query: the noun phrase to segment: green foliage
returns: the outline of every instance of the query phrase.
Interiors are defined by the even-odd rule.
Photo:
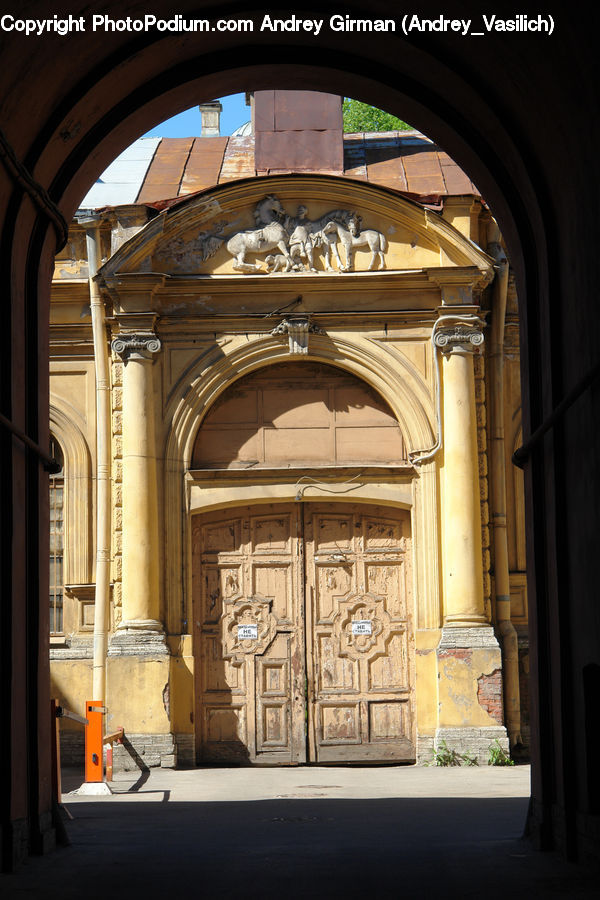
[[[511,759],[509,754],[507,754],[496,739],[493,744],[489,748],[489,752],[488,765],[495,766],[514,766],[514,760]]]
[[[462,754],[455,750],[448,747],[445,740],[441,740],[437,748],[432,751],[432,759],[426,765],[433,765],[441,767],[451,767],[460,766],[464,764],[468,766],[474,766],[478,765],[477,757],[468,751]]]
[[[471,753],[467,751],[462,756],[463,762],[464,760],[465,765],[470,766],[478,766],[478,759],[476,755]]]
[[[368,132],[379,132],[411,130],[411,126],[396,117],[377,108],[356,100],[344,98],[343,105],[343,127],[345,133]]]

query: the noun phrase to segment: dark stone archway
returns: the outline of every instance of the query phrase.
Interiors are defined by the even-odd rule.
[[[47,442],[47,333],[50,272],[56,245],[56,210],[68,221],[90,184],[113,157],[151,125],[190,105],[235,91],[277,87],[323,89],[369,101],[398,114],[436,139],[473,178],[499,219],[517,274],[521,304],[525,435],[530,434],[596,363],[595,308],[600,272],[596,199],[600,194],[595,156],[597,137],[596,37],[598,12],[576,21],[557,16],[554,35],[493,33],[483,38],[464,38],[457,34],[402,35],[319,32],[186,35],[91,32],[35,37],[6,32],[0,35],[3,67],[0,84],[3,136],[0,172],[0,282],[4,308],[0,356],[0,412],[44,446]],[[570,857],[600,850],[593,837],[587,772],[583,667],[599,661],[600,617],[594,598],[600,529],[598,387],[594,381],[537,447],[527,465],[528,566],[531,589],[533,763],[532,831],[543,847],[560,846]],[[4,428],[0,434],[2,529],[1,687],[6,736],[0,746],[0,763],[6,783],[0,807],[6,867],[26,849],[40,852],[51,838],[45,602],[46,540],[45,475],[36,456]],[[178,11],[185,16],[253,18],[252,10],[239,4],[182,1]],[[144,4],[126,0],[113,8],[113,17],[144,16]],[[474,18],[480,16],[480,4],[464,1],[443,14]],[[327,1],[314,10],[304,4],[295,14],[325,19],[338,9]],[[385,0],[374,0],[368,16],[397,17],[397,6]],[[47,17],[45,2],[29,3],[27,16]],[[170,4],[159,0],[152,5],[156,15],[172,16]],[[363,5],[348,3],[348,10],[364,19]],[[89,15],[83,4],[72,3],[73,15]]]

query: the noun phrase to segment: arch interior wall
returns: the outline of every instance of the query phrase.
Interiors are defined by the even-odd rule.
[[[592,164],[596,127],[588,112],[597,106],[597,82],[588,77],[595,59],[596,13],[568,20],[552,43],[530,34],[514,45],[504,34],[491,34],[485,42],[436,43],[435,54],[422,37],[401,42],[405,53],[398,53],[397,34],[370,48],[360,35],[282,36],[269,45],[269,66],[256,65],[255,48],[238,48],[236,59],[249,77],[207,58],[204,78],[194,84],[200,97],[220,96],[231,88],[282,85],[348,90],[400,114],[442,141],[486,194],[500,220],[518,276],[521,301],[524,390],[523,427],[528,436],[594,363],[593,286],[598,279],[596,210],[580,198],[597,194],[598,172]],[[558,846],[572,858],[598,854],[591,796],[586,771],[585,717],[588,709],[581,675],[598,656],[599,636],[590,602],[598,535],[597,472],[596,392],[587,390],[570,410],[567,430],[559,422],[528,464],[525,482],[533,655],[533,774],[532,831],[543,848]],[[111,159],[150,124],[189,104],[190,85],[198,76],[198,45],[167,36],[156,46],[129,47],[127,35],[111,34],[100,44],[92,34],[52,37],[37,49],[38,66],[29,66],[30,40],[17,34],[3,37],[4,65],[1,86],[8,140],[68,219],[88,186]],[[3,434],[2,510],[15,537],[13,545],[4,544],[3,583],[12,602],[3,605],[2,653],[4,709],[13,709],[3,750],[4,772],[10,772],[2,808],[4,866],[10,867],[29,850],[40,853],[52,843],[48,761],[40,750],[48,736],[47,698],[48,670],[43,651],[48,624],[38,612],[44,591],[45,481],[36,461],[24,455],[20,443]],[[38,361],[47,325],[51,260],[57,243],[45,211],[29,203],[9,164],[0,170],[4,296],[10,299],[11,327],[3,330],[4,411],[45,445],[47,433],[47,381]],[[322,49],[330,69],[305,67],[308,46]],[[569,123],[558,144],[553,138],[556,119]],[[556,117],[549,117],[540,97],[553,96]],[[224,35],[210,50],[218,56],[231,38]],[[405,84],[406,98],[398,95],[397,84]],[[45,77],[49,65],[57,77]]]

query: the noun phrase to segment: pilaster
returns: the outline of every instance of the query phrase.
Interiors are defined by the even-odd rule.
[[[473,355],[483,344],[482,320],[473,315],[463,317],[446,313],[444,320],[454,319],[451,325],[437,328],[434,335],[434,344],[442,351],[443,431],[443,543],[442,547],[444,602],[444,625],[473,626],[487,624],[483,596],[481,520]]]
[[[107,681],[108,731],[123,725],[127,738],[115,762],[119,767],[138,764],[141,759],[146,765],[174,765],[176,761],[170,718],[170,656],[162,619],[163,613],[160,594],[158,492],[153,365],[162,344],[153,331],[140,331],[118,335],[112,342],[112,349],[123,361],[122,396],[122,618],[111,638],[108,656]]]
[[[443,534],[442,547],[444,602],[444,625],[437,651],[439,696],[438,723],[433,746],[439,747],[442,743],[461,754],[469,754],[483,764],[487,763],[490,748],[497,742],[508,752],[502,697],[502,661],[500,647],[488,619],[484,603],[482,562],[481,507],[475,385],[474,357],[483,345],[483,321],[474,312],[450,311],[446,309],[434,334],[434,342],[442,354],[443,424]]]
[[[159,593],[159,535],[157,494],[156,447],[152,366],[155,355],[160,351],[161,344],[155,333],[138,333],[119,335],[113,341],[111,349],[123,359],[123,406],[122,429],[123,434],[122,513],[123,544],[122,549],[122,620],[111,643],[111,650],[131,645],[131,653],[145,641],[155,644],[154,635],[163,633]]]

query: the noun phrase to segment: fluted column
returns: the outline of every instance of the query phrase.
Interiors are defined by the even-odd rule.
[[[152,333],[136,333],[120,336],[113,341],[112,348],[123,360],[123,469],[122,480],[123,502],[123,521],[122,620],[117,633],[138,633],[140,638],[164,632],[160,619],[159,576],[159,539],[153,384],[152,370],[153,360],[161,347],[160,340]]]
[[[466,317],[464,322],[459,321],[448,328],[442,327],[436,331],[434,341],[442,351],[443,393],[443,480],[444,490],[443,543],[444,625],[468,627],[486,624],[483,596],[481,524],[473,354],[483,342],[483,334],[471,318]]]

